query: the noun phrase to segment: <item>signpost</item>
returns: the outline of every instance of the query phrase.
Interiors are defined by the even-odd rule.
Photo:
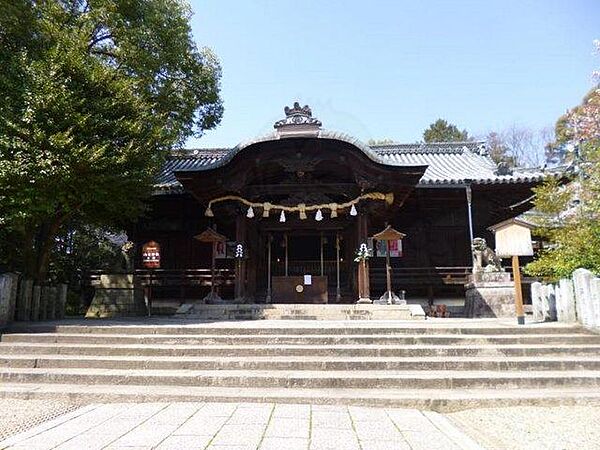
[[[495,233],[496,249],[497,256],[504,258],[511,257],[512,261],[513,275],[515,287],[515,307],[518,324],[525,325],[523,302],[519,256],[533,256],[533,250],[531,236],[531,229],[533,229],[533,225],[521,219],[513,218],[497,224],[488,228]]]

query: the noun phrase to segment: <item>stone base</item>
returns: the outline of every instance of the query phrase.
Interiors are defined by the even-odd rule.
[[[218,305],[196,304],[184,304],[178,309],[177,316],[182,317],[194,318],[202,320],[248,320],[265,319],[274,320],[278,319],[323,320],[425,320],[425,313],[420,305],[385,305],[363,304],[334,305],[296,304],[228,304]]]
[[[373,301],[374,304],[381,305],[406,305],[407,303],[404,297],[404,291],[401,291],[402,295],[402,299],[392,291],[386,291],[380,298]]]
[[[469,282],[474,284],[487,283],[511,283],[511,278],[510,273],[506,272],[477,272],[469,275]]]
[[[494,282],[472,283],[465,286],[466,291],[465,310],[466,317],[473,318],[497,317],[501,318],[516,317],[515,302],[515,293],[514,282],[508,282]]]
[[[100,280],[94,285],[95,289],[95,294],[90,306],[86,313],[86,318],[105,318],[135,316],[147,315],[147,309],[144,300],[143,288],[134,285],[134,279],[133,275],[101,275]]]

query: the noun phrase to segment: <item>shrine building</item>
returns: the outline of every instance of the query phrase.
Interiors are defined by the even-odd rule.
[[[174,150],[157,179],[150,212],[129,230],[129,238],[137,244],[136,271],[143,275],[152,272],[154,301],[174,304],[204,299],[213,290],[220,298],[249,303],[356,303],[358,296],[356,251],[365,243],[370,253],[367,285],[372,299],[378,298],[386,289],[385,247],[371,237],[390,225],[406,237],[390,243],[393,288],[396,292],[405,291],[409,303],[464,299],[464,286],[472,267],[471,239],[483,236],[492,248],[494,243],[488,227],[518,215],[531,208],[532,189],[545,178],[545,172],[498,167],[489,156],[484,142],[465,142],[368,145],[347,134],[326,130],[308,107],[294,104],[275,125],[272,133],[245,141],[232,148]],[[158,243],[160,257],[153,269],[143,269],[142,247],[148,242]],[[204,242],[207,230],[218,242]]]

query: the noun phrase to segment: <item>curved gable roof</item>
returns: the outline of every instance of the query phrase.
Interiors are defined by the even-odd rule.
[[[477,184],[518,183],[529,183],[538,182],[549,175],[541,170],[514,170],[513,172],[501,171],[488,155],[485,142],[462,142],[399,144],[395,143],[369,146],[353,136],[344,133],[322,129],[320,121],[312,116],[312,112],[307,105],[302,107],[296,102],[292,107],[284,107],[286,117],[274,124],[275,131],[268,134],[243,141],[233,148],[203,149],[195,149],[174,151],[157,178],[156,193],[182,192],[182,188],[174,173],[212,170],[226,165],[239,154],[255,144],[277,141],[284,139],[306,138],[336,140],[352,145],[370,160],[378,164],[406,167],[417,166],[428,166],[417,186],[450,186],[471,182]]]

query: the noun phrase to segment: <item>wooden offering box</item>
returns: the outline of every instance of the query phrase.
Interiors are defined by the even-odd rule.
[[[328,296],[327,287],[328,285],[326,276],[310,276],[308,281],[305,276],[274,276],[272,279],[272,303],[299,303],[324,304],[328,302]]]

